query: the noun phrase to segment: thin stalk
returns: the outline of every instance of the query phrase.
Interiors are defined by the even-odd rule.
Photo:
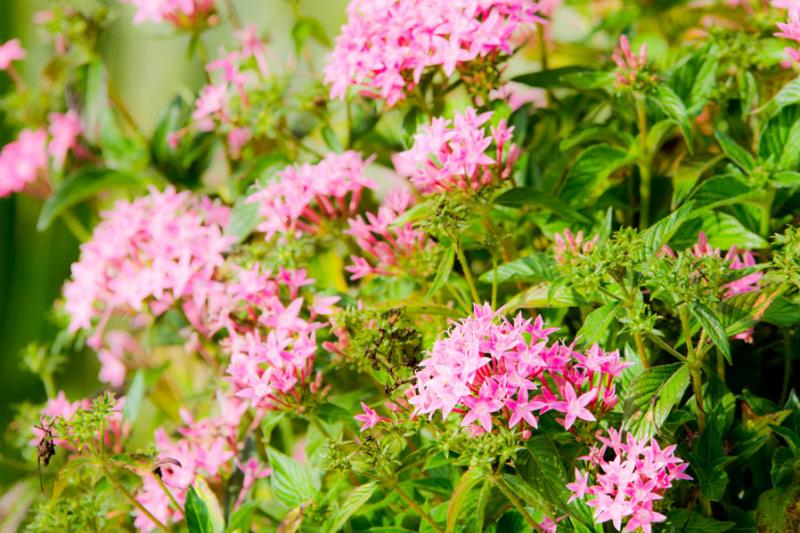
[[[235,6],[232,0],[225,0],[226,7],[231,21],[231,24],[235,30],[239,30],[242,28],[242,24]]]
[[[166,532],[171,530],[160,521],[129,492],[120,481],[116,479],[116,478],[106,464],[102,462],[102,467],[107,477],[112,484],[135,508],[141,512],[159,529]]]
[[[492,256],[493,274],[492,286],[491,299],[492,310],[496,310],[497,306],[498,278],[497,270],[498,264],[496,255],[493,252]]]
[[[82,243],[91,239],[91,234],[83,225],[77,217],[69,210],[64,210],[60,215],[66,226],[77,240]]]
[[[406,503],[424,520],[429,523],[434,530],[438,533],[444,533],[444,531],[438,523],[426,512],[395,482],[390,485],[390,486],[399,496]]]
[[[475,285],[472,273],[462,248],[460,240],[456,239],[456,254],[462,266],[466,282],[469,287],[474,303],[481,303],[477,289]]]
[[[639,355],[642,366],[644,369],[648,369],[650,367],[649,358],[642,337],[641,332],[637,331],[634,334],[634,338]]]
[[[661,339],[655,335],[651,334],[647,336],[662,348],[681,361],[688,364],[688,359],[681,354],[676,350]]]
[[[485,510],[490,494],[492,485],[488,480],[483,483],[479,496],[475,516],[474,515],[473,531],[482,532],[485,518]]]
[[[705,431],[706,419],[703,403],[702,382],[701,361],[698,361],[698,355],[694,348],[689,322],[688,312],[686,306],[681,306],[679,312],[680,318],[687,347],[688,357],[690,368],[693,391],[695,397],[698,428],[701,433]]]
[[[651,184],[652,177],[651,173],[649,149],[647,140],[648,130],[645,103],[644,98],[636,97],[636,104],[637,118],[640,140],[640,152],[638,165],[640,176],[640,215],[639,226],[646,229],[649,225],[650,214]]]
[[[528,524],[535,529],[538,528],[538,524],[527,511],[524,506],[509,487],[502,479],[498,473],[491,478],[494,483],[520,513]]]
[[[133,116],[127,106],[122,99],[116,88],[116,86],[109,81],[108,92],[109,99],[114,106],[120,113],[125,121],[137,137],[145,143],[146,139]]]
[[[183,514],[184,511],[182,507],[175,498],[171,492],[163,481],[162,477],[153,472],[152,474],[157,482],[162,489],[166,494],[174,506],[175,510]]]

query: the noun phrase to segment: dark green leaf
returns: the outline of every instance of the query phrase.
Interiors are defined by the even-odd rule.
[[[773,116],[782,110],[784,107],[795,104],[800,103],[800,77],[799,77],[786,84],[767,104],[763,109],[767,116]]]
[[[698,208],[711,209],[721,206],[744,202],[749,199],[760,193],[760,190],[753,189],[736,176],[730,175],[723,175],[721,176],[716,176],[702,182],[695,190],[690,197]]]
[[[191,486],[185,500],[185,507],[184,512],[189,533],[213,533],[213,527],[206,505],[198,495],[193,486]]]
[[[641,438],[653,436],[661,427],[673,408],[680,402],[690,381],[690,374],[689,367],[681,362],[667,365],[656,366],[645,370],[628,384],[623,402],[624,420],[623,427]]]
[[[732,161],[748,174],[752,173],[755,168],[757,163],[752,155],[724,133],[720,131],[715,131],[715,136],[721,148],[731,161]]]
[[[513,281],[521,281],[534,282],[553,280],[557,275],[555,268],[555,262],[551,256],[542,252],[533,252],[531,254],[498,266],[496,273],[498,283],[503,283]],[[493,283],[495,276],[495,270],[489,270],[479,277],[481,282],[488,283]]]
[[[456,252],[455,245],[451,245],[445,249],[441,259],[435,276],[426,295],[426,300],[430,299],[448,280],[453,268]]]
[[[321,44],[327,47],[331,47],[331,42],[321,22],[315,18],[306,16],[302,16],[297,18],[291,30],[291,34],[295,45],[295,52],[300,53],[308,39],[312,38]]]
[[[471,489],[480,481],[486,478],[486,472],[482,469],[473,466],[462,475],[455,487],[447,508],[447,527],[446,531],[449,533],[455,531],[455,529],[459,515],[462,511],[467,501],[467,497]]]
[[[325,126],[322,130],[323,138],[328,148],[334,152],[340,154],[344,152],[344,149],[336,134],[330,126]]]
[[[723,354],[728,364],[732,363],[731,358],[730,345],[724,329],[719,320],[709,308],[702,304],[698,303],[694,303],[689,306],[692,314],[700,323],[703,329],[715,345]]]
[[[736,525],[734,522],[725,522],[706,517],[699,513],[684,509],[677,509],[670,512],[665,525],[668,531],[691,533],[722,533],[731,529]]]
[[[579,343],[583,346],[590,346],[604,339],[613,321],[620,303],[615,300],[592,311],[586,318],[577,335]]]
[[[258,509],[258,502],[254,501],[246,501],[232,513],[226,529],[225,528],[226,533],[247,533],[251,531],[251,524],[254,512]]]
[[[788,188],[800,186],[800,172],[792,171],[780,171],[771,175],[770,178],[771,183],[776,187],[781,188]],[[799,146],[797,150],[800,150]]]
[[[649,257],[658,252],[672,237],[683,224],[697,215],[694,209],[694,203],[690,201],[680,207],[667,217],[663,218],[645,231],[643,235],[645,242],[645,252]]]
[[[511,207],[535,206],[550,211],[563,219],[583,223],[590,223],[591,221],[558,198],[529,187],[518,187],[506,191],[499,195],[495,200],[495,204]]]
[[[304,503],[317,498],[319,494],[319,484],[313,475],[309,467],[270,447],[268,451],[269,459],[273,472],[270,478],[274,495],[281,502],[289,508],[295,508]]]
[[[606,180],[610,174],[631,162],[631,157],[626,151],[606,144],[600,144],[591,146],[579,154],[573,163],[568,173],[564,184],[558,196],[571,205],[576,206],[586,205],[596,193],[595,188],[605,189],[607,185]],[[510,195],[511,191],[504,193]]]
[[[331,532],[335,532],[340,530],[346,525],[348,521],[372,496],[379,485],[375,482],[369,482],[354,489],[333,516],[333,521],[329,530]]]
[[[566,87],[574,86],[570,82],[570,75],[579,74],[594,73],[595,69],[575,65],[545,70],[516,76],[511,80],[530,86],[543,88]]]
[[[145,183],[135,175],[120,171],[103,168],[83,168],[72,174],[59,184],[44,204],[40,213],[37,223],[37,230],[43,231],[49,227],[53,220],[66,210],[75,205],[103,191],[118,188],[141,188]]]
[[[690,153],[693,153],[693,139],[691,126],[686,108],[680,98],[667,85],[661,84],[655,87],[652,97],[656,104],[667,117],[675,122],[681,130],[685,141]]]

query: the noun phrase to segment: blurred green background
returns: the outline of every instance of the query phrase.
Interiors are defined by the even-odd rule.
[[[21,351],[31,342],[49,342],[54,334],[54,327],[47,319],[52,304],[59,297],[62,284],[69,274],[69,266],[79,255],[78,243],[65,227],[57,223],[42,234],[35,228],[41,201],[26,196],[14,195],[0,200],[0,427],[6,428],[13,414],[13,404],[27,400],[37,402],[45,400],[44,388],[37,378],[21,368]],[[109,0],[118,15],[101,41],[101,52],[112,77],[127,105],[144,131],[150,132],[169,101],[180,91],[196,92],[202,83],[202,68],[198,61],[187,60],[188,37],[176,34],[170,27],[150,24],[134,27],[131,23],[133,7]],[[0,0],[0,42],[17,37],[28,51],[28,59],[17,66],[29,84],[35,84],[38,73],[50,53],[50,48],[32,22],[33,13],[50,7],[50,0]],[[293,20],[291,4],[286,0],[233,0],[241,18],[246,23],[253,23],[268,36],[275,57],[284,60],[292,51],[291,29]],[[57,386],[66,390],[70,398],[98,391],[96,361],[91,353],[82,360],[71,359],[56,379]],[[346,0],[301,0],[301,12],[322,21],[329,37],[333,38],[344,21]],[[224,24],[204,35],[205,44],[213,53],[225,43],[233,43],[230,25]],[[0,122],[0,141],[6,142],[15,136]],[[0,91],[9,90],[9,78],[0,72]],[[0,467],[0,480],[12,479],[15,473]]]

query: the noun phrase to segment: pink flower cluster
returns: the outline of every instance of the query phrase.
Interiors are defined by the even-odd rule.
[[[0,197],[25,190],[41,196],[46,196],[49,191],[47,176],[48,172],[49,156],[53,157],[54,168],[61,168],[69,151],[76,147],[77,140],[82,130],[77,113],[71,110],[64,114],[54,113],[50,115],[49,129],[23,130],[16,141],[6,144],[0,152]]]
[[[214,481],[218,480],[223,472],[228,473],[235,467],[241,469],[244,474],[244,482],[237,501],[238,506],[256,480],[268,476],[272,470],[262,467],[255,458],[243,463],[236,459],[242,445],[237,442],[239,424],[247,406],[235,398],[229,398],[218,392],[219,415],[196,421],[186,409],[180,409],[184,426],[177,430],[181,437],[173,441],[161,427],[156,431],[155,438],[162,479],[167,488],[182,506],[189,488],[199,476]],[[137,500],[164,524],[173,523],[182,519],[181,510],[170,507],[170,500],[154,476],[146,476],[136,496]],[[152,531],[155,526],[146,515],[137,511],[135,525],[140,531]]]
[[[94,347],[100,347],[105,326],[113,312],[132,313],[138,317],[149,312],[157,316],[180,300],[196,306],[203,305],[213,287],[216,268],[224,262],[223,254],[231,244],[231,238],[223,235],[222,227],[227,223],[229,209],[206,198],[197,198],[186,192],[178,193],[171,187],[162,192],[151,188],[149,194],[132,202],[120,201],[110,210],[103,213],[101,222],[96,226],[92,239],[81,246],[81,257],[72,267],[72,278],[64,286],[65,308],[70,316],[70,330],[91,329],[93,319],[100,318],[91,342]]]
[[[349,87],[359,88],[364,96],[384,99],[391,106],[404,98],[419,82],[428,69],[440,67],[446,76],[452,75],[458,65],[491,55],[513,53],[512,38],[519,27],[539,22],[537,3],[531,0],[456,0],[445,2],[437,0],[352,0],[348,7],[348,23],[343,26],[325,70],[325,82],[330,85],[332,98],[344,98]]]
[[[211,17],[215,10],[214,0],[120,0],[123,2],[135,6],[136,10],[133,21],[137,25],[146,22],[162,23],[166,21],[179,28],[191,28],[199,24],[213,25],[217,22]]]
[[[0,46],[0,71],[5,71],[11,69],[12,62],[26,58],[26,52],[22,47],[18,39],[11,39]]]
[[[538,427],[537,416],[552,410],[563,415],[558,420],[568,431],[577,420],[595,421],[598,415],[613,408],[617,402],[614,380],[628,364],[621,361],[618,351],[606,353],[595,344],[585,353],[577,352],[572,347],[559,342],[548,345],[548,337],[555,329],[544,328],[541,317],[526,320],[519,314],[511,322],[486,304],[482,307],[476,304],[473,315],[455,324],[444,338],[438,339],[416,373],[415,393],[410,400],[417,414],[431,415],[440,410],[444,420],[452,411],[464,415],[461,425],[468,426],[473,434],[491,431],[494,424],[513,428],[522,422],[523,436],[530,435],[530,428]]]
[[[565,229],[562,233],[556,233],[554,236],[555,243],[553,247],[553,252],[556,262],[560,264],[568,264],[575,257],[587,254],[592,250],[599,240],[599,235],[595,235],[592,239],[584,241],[584,234],[581,229],[577,234],[573,234],[569,229]]]
[[[401,266],[412,260],[428,243],[425,233],[412,229],[411,223],[396,227],[392,227],[398,217],[408,209],[412,202],[411,194],[406,189],[397,189],[388,193],[377,214],[367,213],[365,218],[359,215],[349,220],[349,229],[345,232],[353,237],[369,259],[358,256],[350,256],[353,264],[344,268],[351,273],[351,280],[356,280],[371,274],[390,275]]]
[[[508,127],[504,120],[490,128],[488,136],[484,125],[492,116],[491,112],[479,114],[471,107],[464,112],[455,114],[452,120],[436,117],[431,123],[424,126],[414,135],[414,144],[410,149],[396,155],[394,159],[395,168],[401,176],[408,176],[417,188],[425,194],[456,190],[475,191],[493,182],[507,179],[519,154],[517,148],[511,142],[513,127]],[[496,149],[490,151],[492,143]]]
[[[672,486],[673,481],[692,478],[684,473],[689,465],[674,455],[676,446],[672,445],[662,449],[654,438],[648,443],[646,439],[637,439],[629,432],[624,442],[620,433],[610,427],[605,438],[599,432],[597,437],[602,447],[592,446],[589,455],[579,458],[590,463],[594,479],[576,468],[576,481],[566,486],[572,493],[570,501],[590,496],[587,504],[595,509],[594,518],[599,523],[610,521],[618,531],[622,530],[623,520],[627,520],[624,531],[629,532],[640,529],[646,533],[651,533],[651,524],[664,521],[667,517],[653,510],[654,502],[663,498],[663,493]],[[606,459],[609,451],[613,451],[614,459]]]
[[[797,44],[800,44],[800,10],[795,6],[789,9],[788,14],[788,21],[776,24],[779,30],[773,35],[784,38],[793,41]],[[796,47],[787,46],[784,50],[791,60],[796,63],[800,63],[800,50]]]
[[[357,211],[364,189],[373,189],[377,185],[363,174],[367,164],[356,151],[348,151],[341,154],[330,153],[318,163],[289,167],[278,174],[277,179],[251,195],[248,201],[259,204],[262,221],[258,227],[268,240],[277,234],[299,236],[303,234],[315,234],[329,221],[348,218]]]
[[[632,51],[629,42],[626,36],[622,34],[619,41],[619,48],[614,51],[612,58],[618,68],[615,74],[617,81],[620,85],[629,85],[634,83],[640,71],[647,64],[647,45],[643,44],[636,56]]]

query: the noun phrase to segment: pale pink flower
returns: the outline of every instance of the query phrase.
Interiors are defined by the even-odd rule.
[[[782,37],[800,44],[800,10],[796,9],[791,9],[788,13],[788,20],[783,23],[777,23],[777,26],[780,31],[773,34],[778,37]],[[793,47],[786,47],[784,50],[791,59],[795,62],[800,62],[800,49]]]
[[[362,432],[375,426],[382,421],[387,421],[388,419],[377,414],[375,410],[371,409],[368,405],[361,401],[360,403],[363,413],[354,416],[354,419],[362,423],[360,430]]]
[[[75,147],[77,139],[82,132],[82,128],[80,120],[77,113],[74,110],[70,110],[66,113],[52,113],[49,118],[50,120],[49,131],[51,138],[48,149],[49,153],[54,157],[54,165],[57,169],[62,167],[68,152]]]
[[[484,126],[492,116],[491,112],[479,114],[471,107],[464,112],[455,114],[453,119],[436,118],[429,124],[422,126],[414,136],[414,144],[410,149],[396,155],[393,161],[398,174],[409,177],[414,185],[425,194],[456,190],[476,191],[485,186],[508,178],[518,155],[516,148],[510,142],[512,130],[502,121],[488,133]],[[494,144],[494,150],[489,149]]]
[[[330,153],[317,164],[305,164],[286,168],[278,174],[276,179],[251,195],[247,201],[259,204],[259,210],[262,220],[258,227],[268,241],[277,234],[283,236],[309,234],[316,234],[321,228],[322,222],[329,223],[338,219],[345,219],[357,211],[364,189],[374,189],[377,185],[363,173],[369,161],[364,161],[357,152],[348,151],[342,154]]]
[[[351,86],[366,96],[384,99],[390,106],[403,99],[419,82],[423,74],[432,69],[440,69],[447,76],[451,76],[459,65],[480,58],[510,55],[513,51],[512,38],[520,27],[533,25],[541,20],[537,15],[538,3],[531,0],[495,0],[443,2],[436,0],[352,0],[348,7],[348,22],[341,30],[325,70],[325,82],[331,86],[331,97],[343,99]]]
[[[558,264],[567,264],[572,262],[576,258],[588,254],[592,250],[599,240],[599,235],[595,235],[592,239],[584,241],[584,234],[581,229],[577,234],[573,234],[568,228],[561,233],[554,234],[554,240],[553,253]]]
[[[26,51],[22,48],[19,39],[11,39],[0,46],[0,70],[4,71],[9,69],[13,61],[17,61],[26,58]]]
[[[209,17],[214,13],[214,0],[120,0],[136,7],[136,11],[133,21],[137,25],[146,22],[160,23],[166,21],[180,28],[189,28],[201,23],[212,25],[215,21]]]
[[[47,143],[47,133],[44,129],[32,130],[25,129],[21,132],[17,140],[5,145],[0,152],[0,197],[6,196],[11,193],[26,190],[41,178],[45,179],[47,175],[48,164]]]

